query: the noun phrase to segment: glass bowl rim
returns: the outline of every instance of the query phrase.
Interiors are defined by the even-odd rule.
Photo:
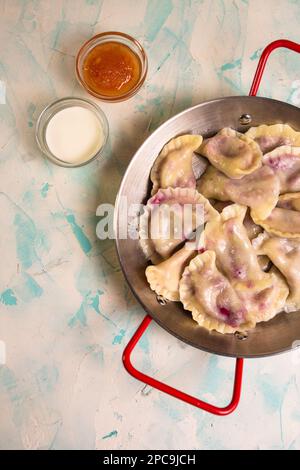
[[[96,103],[86,98],[69,96],[60,98],[53,101],[43,108],[37,120],[35,128],[35,138],[41,152],[51,161],[59,166],[70,168],[74,168],[83,166],[91,162],[96,159],[101,155],[107,144],[109,133],[109,124],[105,113]],[[47,118],[45,123],[42,123],[43,118],[45,118],[45,114],[57,105],[62,105],[62,107],[52,114],[51,118],[61,110],[66,109],[71,106],[63,106],[64,103],[70,102],[71,101],[83,102],[92,108],[95,115],[99,115],[103,121],[104,125],[103,132],[104,136],[104,140],[102,145],[97,152],[85,161],[80,163],[70,163],[60,159],[51,152],[43,136],[43,133],[49,122]]]
[[[148,59],[145,50],[139,41],[130,35],[129,34],[117,31],[107,31],[95,35],[82,44],[76,56],[75,65],[75,71],[77,79],[80,85],[90,94],[100,100],[106,102],[119,102],[124,101],[136,94],[143,84],[146,78],[148,70]],[[99,94],[90,88],[83,79],[79,65],[79,61],[84,55],[89,44],[98,39],[100,44],[103,39],[110,36],[115,36],[114,42],[117,42],[120,37],[124,39],[129,43],[135,45],[138,49],[140,51],[141,57],[142,72],[138,82],[132,89],[120,96],[114,97]],[[95,44],[94,48],[95,47],[99,44]]]

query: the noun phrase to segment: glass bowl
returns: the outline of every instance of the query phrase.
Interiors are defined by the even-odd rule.
[[[106,145],[109,133],[109,127],[107,119],[104,113],[96,104],[89,100],[80,98],[71,97],[67,97],[55,101],[50,104],[43,110],[38,119],[36,126],[36,130],[35,134],[37,143],[40,149],[45,155],[47,158],[58,165],[66,167],[79,167],[87,164],[101,155]],[[103,132],[103,142],[101,147],[89,158],[81,162],[67,162],[60,159],[51,152],[47,143],[46,136],[47,125],[55,114],[64,109],[72,107],[73,106],[80,106],[92,111],[99,121]]]
[[[129,35],[119,32],[104,32],[93,37],[85,43],[83,44],[78,53],[76,59],[76,75],[79,82],[88,93],[103,101],[110,102],[118,102],[126,100],[136,94],[143,84],[147,75],[148,63],[146,54],[140,43],[135,39]],[[141,71],[139,79],[135,86],[122,95],[114,96],[109,96],[98,93],[87,84],[84,77],[83,70],[84,63],[86,58],[93,48],[101,44],[107,43],[108,42],[116,42],[126,46],[137,56],[140,61],[141,67]]]

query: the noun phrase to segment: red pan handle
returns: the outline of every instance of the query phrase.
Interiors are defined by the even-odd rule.
[[[187,403],[202,409],[213,414],[221,416],[227,415],[233,412],[239,403],[241,391],[243,364],[243,359],[237,359],[236,363],[234,385],[232,398],[229,404],[225,407],[217,407],[185,393],[159,381],[137,370],[131,363],[131,353],[141,337],[153,319],[148,315],[146,315],[142,322],[125,348],[123,355],[123,362],[126,369],[132,376],[148,385],[168,394]]]
[[[272,51],[278,48],[286,48],[294,51],[300,53],[300,44],[285,39],[281,39],[273,42],[266,46],[262,53],[255,73],[249,95],[254,97],[257,93],[264,71],[267,61]]]
[[[140,381],[185,402],[210,413],[221,416],[227,415],[233,412],[236,408],[240,400],[243,369],[243,359],[237,357],[236,362],[234,382],[233,392],[231,402],[225,407],[217,407],[185,393],[159,381],[137,370],[131,363],[131,354],[136,345],[152,320],[150,316],[146,315],[142,322],[125,348],[123,355],[123,362],[127,372]],[[263,51],[258,64],[250,91],[249,96],[256,96],[262,78],[266,63],[271,52],[276,49],[282,47],[290,49],[300,53],[300,45],[289,40],[281,39],[269,44]]]

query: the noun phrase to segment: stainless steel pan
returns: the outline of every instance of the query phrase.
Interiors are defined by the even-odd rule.
[[[202,350],[221,355],[236,357],[257,357],[271,355],[290,350],[300,338],[300,311],[288,314],[280,313],[272,320],[266,323],[261,323],[242,341],[240,337],[233,335],[222,335],[216,332],[208,332],[192,320],[190,313],[185,311],[179,302],[168,302],[164,306],[158,302],[155,294],[150,289],[145,277],[146,260],[141,250],[137,239],[120,239],[118,235],[120,229],[126,229],[120,215],[121,207],[120,203],[122,195],[127,197],[128,205],[136,203],[145,203],[150,194],[149,179],[150,170],[162,146],[173,137],[180,134],[191,133],[201,134],[205,137],[215,133],[223,127],[229,126],[244,132],[250,127],[241,123],[251,119],[251,127],[263,124],[288,123],[295,129],[300,130],[300,108],[275,100],[251,96],[253,97],[227,97],[203,103],[186,110],[172,118],[159,127],[143,144],[135,154],[126,171],[117,197],[115,210],[116,216],[115,220],[116,242],[119,258],[125,277],[137,299],[153,319],[169,332],[183,341]]]

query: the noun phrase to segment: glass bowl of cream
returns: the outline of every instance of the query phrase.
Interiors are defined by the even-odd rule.
[[[101,155],[107,142],[109,130],[108,123],[105,115],[101,109],[90,100],[79,98],[67,97],[56,101],[47,106],[40,115],[36,125],[36,140],[42,152],[53,162],[61,166],[68,167],[78,167],[87,164]]]

